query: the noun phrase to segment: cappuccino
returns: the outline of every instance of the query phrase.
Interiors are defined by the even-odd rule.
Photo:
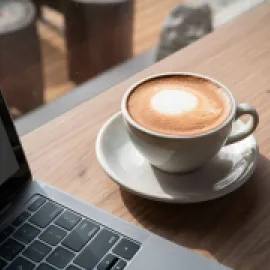
[[[188,136],[204,134],[222,125],[232,113],[232,102],[228,93],[217,84],[209,80],[191,75],[174,75],[170,76],[158,77],[144,82],[136,87],[131,93],[127,101],[127,109],[133,120],[143,127],[149,130],[168,135],[183,136]]]

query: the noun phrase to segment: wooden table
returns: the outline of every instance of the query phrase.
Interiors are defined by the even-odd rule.
[[[23,141],[35,178],[40,179],[58,188],[128,221],[136,224],[187,247],[212,256],[217,260],[236,269],[270,269],[270,263],[270,113],[270,5],[265,4],[237,19],[233,22],[219,29],[205,38],[118,85],[95,98],[86,102],[78,107],[24,137]],[[235,192],[221,199],[205,203],[193,205],[172,205],[154,202],[136,196],[122,190],[108,178],[98,163],[95,154],[95,141],[97,133],[107,118],[119,110],[121,98],[124,92],[132,83],[145,76],[165,71],[190,71],[202,73],[213,77],[223,82],[231,88],[239,102],[250,102],[258,109],[261,121],[256,134],[260,147],[260,156],[258,166],[254,175],[248,183]]]

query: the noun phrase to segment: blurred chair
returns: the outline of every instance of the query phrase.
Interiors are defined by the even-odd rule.
[[[120,63],[132,57],[133,31],[133,18],[134,0],[67,0],[65,3],[65,24],[67,51],[68,60],[69,78],[76,83],[79,84]]]
[[[37,34],[36,21],[36,13],[35,8],[31,2],[27,0],[1,0],[0,11],[0,86],[9,105],[21,114],[25,113],[43,104],[43,79],[39,39]]]

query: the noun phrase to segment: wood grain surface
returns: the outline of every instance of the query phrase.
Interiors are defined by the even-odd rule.
[[[207,256],[211,256],[218,261],[236,269],[270,269],[270,129],[270,33],[269,29],[270,21],[270,5],[265,4],[249,12],[192,45],[166,59],[76,108],[24,137],[23,142],[35,178],[44,181],[77,197],[126,220],[189,248],[193,249]],[[238,102],[248,102],[257,108],[260,115],[260,125],[256,132],[256,136],[259,142],[260,154],[258,166],[250,181],[238,190],[223,198],[210,202],[192,205],[172,205],[154,202],[131,194],[121,189],[109,179],[98,163],[95,154],[95,142],[98,131],[106,120],[119,110],[121,98],[125,90],[133,83],[146,76],[165,71],[188,71],[197,72],[211,76],[226,84],[234,93]]]

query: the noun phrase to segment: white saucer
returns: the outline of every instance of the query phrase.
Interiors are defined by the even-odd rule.
[[[96,143],[96,152],[98,160],[103,168],[112,179],[121,186],[126,189],[141,196],[151,199],[160,201],[176,203],[192,203],[210,200],[223,196],[235,190],[245,183],[250,177],[255,170],[258,154],[258,148],[256,140],[254,136],[250,136],[240,142],[222,148],[215,158],[202,168],[191,173],[183,174],[172,174],[163,172],[151,166],[147,161],[134,147],[129,138],[123,122],[121,113],[119,112],[108,120],[99,132]],[[233,127],[236,129],[244,123],[237,121]]]

